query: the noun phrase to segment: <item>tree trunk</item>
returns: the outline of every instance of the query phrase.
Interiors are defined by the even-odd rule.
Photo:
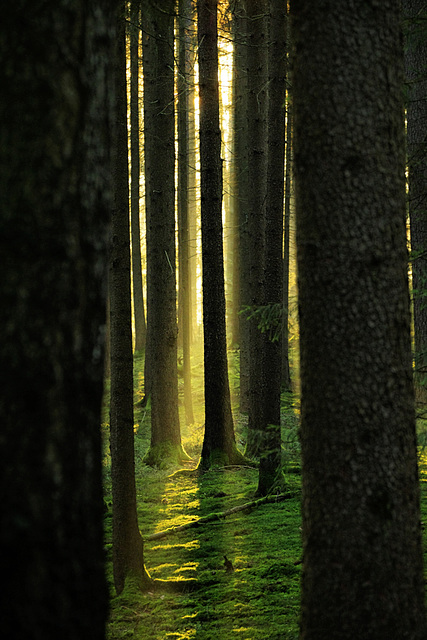
[[[248,42],[247,53],[248,85],[247,110],[248,134],[248,164],[247,247],[249,271],[248,275],[249,303],[252,314],[265,304],[265,222],[267,163],[267,19],[267,0],[254,0],[247,5]],[[258,326],[258,317],[256,316],[248,320],[249,330],[249,381],[248,432],[246,455],[257,458],[260,454],[266,423],[264,399],[266,386],[264,361],[265,355],[264,338]]]
[[[131,145],[131,230],[133,298],[134,330],[134,348],[136,353],[145,350],[146,334],[146,328],[144,308],[141,254],[140,225],[140,158],[139,93],[139,74],[140,12],[141,0],[132,0],[130,18],[130,53],[131,75],[130,109],[131,127],[130,141]]]
[[[126,578],[129,574],[135,575],[145,589],[152,583],[144,567],[143,542],[138,528],[135,479],[134,447],[133,388],[133,369],[131,315],[131,279],[128,163],[126,74],[125,31],[123,17],[119,15],[118,41],[116,46],[115,63],[116,105],[115,111],[116,122],[113,152],[113,171],[114,205],[112,219],[110,269],[110,334],[111,368],[110,431],[111,468],[113,507],[113,564],[114,584],[118,594],[123,590]]]
[[[403,4],[404,16],[406,20],[406,40],[405,55],[406,77],[408,93],[407,112],[407,144],[409,179],[409,206],[411,245],[415,344],[415,377],[417,399],[425,411],[427,400],[427,306],[426,302],[427,280],[427,189],[426,156],[427,106],[427,49],[425,25],[425,2],[418,0],[404,0]]]
[[[233,102],[234,116],[234,154],[235,216],[238,226],[238,263],[239,267],[238,294],[237,302],[239,311],[240,383],[240,412],[248,412],[249,398],[249,331],[247,317],[241,313],[242,309],[249,305],[249,294],[248,290],[249,274],[249,254],[247,250],[247,234],[248,230],[247,219],[248,185],[247,149],[248,141],[247,118],[247,39],[246,0],[242,0],[239,4],[234,15],[235,26],[234,31],[234,82],[233,86],[234,98]]]
[[[296,191],[301,363],[301,434],[303,465],[303,567],[301,637],[305,640],[359,640],[420,639],[426,635],[411,353],[405,217],[405,149],[402,92],[403,79],[399,0],[385,0],[381,3],[322,3],[296,0],[291,4],[295,52],[293,82],[295,127],[294,164]]]
[[[218,52],[217,47],[217,0],[198,0],[198,39],[200,114],[201,209],[202,238],[203,291],[204,357],[205,385],[205,432],[200,465],[201,470],[215,465],[235,464],[242,458],[236,448],[230,396],[226,343],[224,276],[222,222],[222,189],[221,138],[219,124]]]
[[[187,456],[182,449],[178,409],[176,289],[175,248],[175,163],[174,142],[175,134],[174,111],[174,0],[169,0],[160,6],[156,2],[146,1],[142,5],[144,31],[143,38],[144,85],[144,112],[147,242],[147,355],[149,366],[149,389],[151,396],[151,446],[146,458],[146,463],[157,466],[172,462],[178,462]]]
[[[191,17],[192,11],[191,0],[180,0],[178,10],[179,14],[178,19],[179,40],[178,49],[178,78],[177,82],[178,96],[178,231],[179,253],[179,324],[182,343],[184,398],[185,415],[187,424],[194,424],[191,384],[191,330],[192,318],[190,268],[190,242],[189,219],[189,124],[188,120],[189,102],[188,74],[189,62],[189,30],[191,26]]]
[[[285,100],[287,64],[286,7],[282,0],[270,0],[270,12],[268,16],[269,37],[268,58],[268,96],[267,129],[268,141],[265,242],[265,277],[264,304],[273,306],[278,309],[282,308],[283,288],[283,260],[282,256],[283,242],[284,172],[285,146]],[[280,330],[275,332],[271,326],[264,332],[265,366],[264,410],[265,416],[264,431],[262,435],[258,493],[265,496],[278,481],[281,467],[281,386],[282,338]]]
[[[0,111],[0,166],[2,275],[0,280],[1,374],[0,423],[0,475],[1,497],[0,525],[2,592],[0,600],[1,633],[4,638],[42,640],[104,640],[109,597],[104,570],[100,411],[103,389],[107,240],[110,205],[110,186],[111,72],[112,18],[104,3],[97,0],[59,0],[54,3],[13,3],[4,11],[0,25],[1,84]]]
[[[289,356],[289,286],[290,264],[290,213],[292,158],[292,114],[291,91],[288,86],[287,95],[286,141],[285,188],[284,229],[283,240],[284,238],[283,263],[283,304],[282,327],[282,390],[289,393],[292,389]]]

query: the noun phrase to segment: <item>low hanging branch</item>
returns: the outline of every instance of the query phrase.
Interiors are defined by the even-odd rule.
[[[145,542],[155,540],[161,539],[179,532],[189,529],[198,527],[210,522],[221,520],[228,516],[238,512],[253,509],[263,504],[283,501],[295,497],[294,493],[288,492],[276,495],[269,495],[235,507],[222,512],[215,512],[188,522],[182,525],[170,528],[147,536],[144,540]]]

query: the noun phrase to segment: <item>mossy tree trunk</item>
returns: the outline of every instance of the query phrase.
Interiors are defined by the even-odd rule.
[[[388,640],[392,638],[424,639],[426,635],[411,353],[405,214],[405,149],[402,92],[403,79],[399,0],[343,4],[293,0],[291,5],[295,51],[293,81],[295,129],[294,162],[296,193],[301,362],[301,433],[303,464],[303,567],[301,637],[305,640]]]
[[[136,498],[134,448],[132,335],[131,326],[131,275],[129,207],[126,74],[124,10],[118,16],[118,34],[115,57],[115,85],[116,89],[115,130],[113,153],[113,177],[114,199],[111,234],[110,277],[110,341],[111,363],[110,431],[111,470],[113,506],[113,566],[114,582],[117,594],[123,590],[127,576],[132,575],[138,578],[142,588],[146,588],[152,583],[144,567],[143,544],[138,525]]]
[[[219,120],[218,56],[217,41],[217,0],[199,0],[197,5],[198,13],[198,43],[200,110],[201,213],[202,237],[204,351],[205,399],[205,431],[200,464],[201,470],[215,465],[234,464],[242,458],[236,447],[229,386],[226,339],[224,275],[222,224],[222,183],[221,138]]]
[[[104,640],[108,605],[108,593],[104,569],[100,412],[103,390],[107,249],[110,204],[111,56],[113,36],[111,5],[97,0],[59,0],[53,3],[22,2],[10,5],[0,21],[1,86],[0,109],[0,192],[1,196],[0,247],[2,270],[0,285],[0,325],[1,329],[0,466],[1,505],[0,525],[2,592],[0,603],[1,634],[5,638],[43,640]]]

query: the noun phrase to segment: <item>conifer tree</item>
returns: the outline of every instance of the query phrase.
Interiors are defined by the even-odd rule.
[[[338,3],[294,0],[291,4],[295,52],[293,82],[295,129],[294,162],[296,197],[301,366],[301,430],[303,485],[303,563],[301,637],[307,640],[386,640],[392,638],[423,639],[426,633],[411,351],[405,213],[405,155],[400,1],[386,0],[380,3]]]

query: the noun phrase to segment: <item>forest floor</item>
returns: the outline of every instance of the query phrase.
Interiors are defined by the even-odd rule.
[[[109,468],[108,443],[105,448],[105,500],[108,507],[105,518],[107,561],[107,573],[111,594],[111,607],[107,639],[133,638],[140,640],[297,640],[298,636],[301,564],[301,522],[300,507],[301,477],[299,471],[296,409],[287,402],[283,414],[285,445],[283,483],[286,499],[265,503],[225,516],[221,514],[237,506],[252,502],[257,486],[257,469],[243,467],[214,470],[199,476],[173,474],[176,469],[155,470],[143,464],[142,459],[149,443],[149,411],[139,408],[135,415],[135,440],[136,482],[139,525],[144,541],[146,567],[153,579],[178,580],[196,579],[199,585],[195,590],[179,593],[157,590],[143,594],[132,580],[128,580],[122,594],[116,595],[113,586],[111,552],[111,486]],[[202,415],[191,427],[181,427],[184,447],[197,464],[203,437]],[[421,461],[422,522],[427,550],[427,455],[422,454]],[[212,513],[220,514],[212,521],[173,533],[159,539],[149,539],[152,534],[185,524]],[[245,421],[243,416],[235,415],[237,442],[244,440]],[[137,373],[135,381],[136,400],[140,383]],[[202,393],[197,384],[192,394]],[[225,556],[232,564],[232,569],[225,564]]]

